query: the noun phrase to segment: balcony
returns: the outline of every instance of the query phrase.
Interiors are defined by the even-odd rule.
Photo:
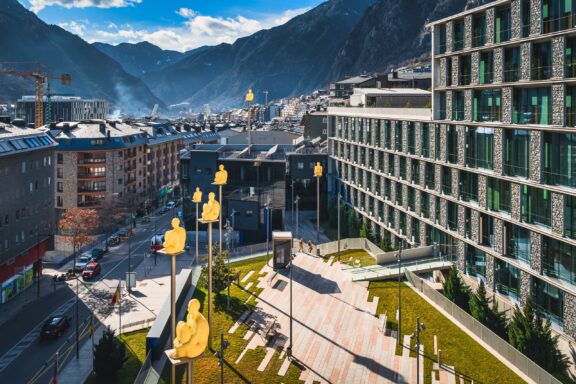
[[[91,207],[97,207],[101,205],[102,200],[89,200],[87,201],[78,201],[77,206],[80,207],[84,208]]]
[[[106,162],[106,158],[104,157],[100,158],[84,158],[78,159],[78,164],[81,165],[101,164],[103,164]]]
[[[101,187],[87,186],[79,186],[77,190],[78,190],[78,193],[89,193],[100,192],[104,192],[106,191],[106,187],[105,186]]]
[[[95,179],[104,178],[106,177],[106,173],[105,171],[103,172],[78,172],[77,177],[79,179]]]

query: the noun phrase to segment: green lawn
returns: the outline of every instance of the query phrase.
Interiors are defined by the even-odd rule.
[[[355,260],[358,260],[360,266],[365,266],[376,265],[376,260],[369,254],[363,250],[348,250],[341,252],[341,263],[349,264],[353,266],[358,265]],[[333,254],[325,256],[326,260],[333,255],[336,259],[338,255],[337,254]]]
[[[114,379],[109,382],[111,384],[132,384],[138,373],[146,356],[146,334],[148,333],[148,329],[144,329],[137,331],[123,334],[118,337],[126,344],[126,355],[127,359]],[[89,377],[86,383],[89,384],[97,384],[102,382],[94,375]]]
[[[464,377],[467,383],[472,380],[476,383],[504,383],[508,384],[517,383],[523,383],[524,381],[459,328],[440,313],[406,285],[402,284],[401,290],[402,300],[402,334],[410,334],[415,330],[417,315],[426,326],[426,330],[421,333],[421,341],[424,346],[425,364],[425,371],[424,382],[431,383],[432,362],[438,360],[434,353],[434,345],[433,336],[437,335],[439,347],[442,351],[442,363],[456,367],[456,371]],[[374,296],[379,296],[378,314],[387,312],[389,329],[397,329],[396,315],[398,286],[397,282],[385,281],[383,282],[371,282],[369,288],[369,301]],[[412,348],[415,348],[415,341],[412,341]],[[401,353],[398,347],[396,353]],[[414,351],[410,355],[415,356]]]
[[[225,353],[227,364],[224,370],[224,379],[226,383],[243,383],[247,382],[256,383],[299,383],[300,370],[292,365],[285,376],[280,378],[277,374],[283,361],[278,359],[278,353],[273,357],[264,372],[258,372],[257,368],[263,359],[266,353],[265,349],[260,348],[246,353],[239,364],[234,364],[237,358],[247,344],[243,337],[249,327],[244,324],[232,335],[227,332],[245,310],[253,308],[257,299],[252,299],[249,303],[245,304],[250,294],[234,284],[231,288],[230,310],[226,311],[227,296],[226,291],[214,296],[212,320],[213,348],[217,350],[220,346],[220,334],[224,332],[224,337],[230,344]],[[193,383],[198,384],[213,384],[220,381],[220,369],[217,358],[207,349],[203,357],[194,363],[194,370]],[[250,282],[254,283],[249,291],[259,295],[261,289],[256,288],[259,272],[265,264],[265,258],[263,257],[232,264],[231,267],[241,272],[240,280],[251,270],[255,271],[247,282],[240,283],[243,288]],[[207,291],[203,288],[197,288],[194,295],[202,304],[201,311],[207,319]],[[178,373],[180,382],[185,383],[186,379],[183,368]],[[168,378],[166,369],[162,377]]]

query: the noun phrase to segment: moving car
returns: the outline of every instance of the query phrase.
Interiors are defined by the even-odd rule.
[[[93,261],[91,256],[87,255],[83,255],[77,260],[75,265],[74,267],[74,271],[77,272],[82,272],[88,264],[89,263]]]
[[[104,249],[100,248],[93,248],[91,252],[91,255],[94,260],[98,260],[102,258],[106,251]]]
[[[101,268],[100,264],[95,262],[92,262],[87,264],[83,272],[82,271],[82,276],[84,280],[88,280],[93,278],[101,273]]]
[[[142,219],[142,223],[149,223],[150,221],[150,217],[146,215],[147,216],[143,216]]]
[[[167,209],[174,209],[172,208],[176,207],[176,203],[173,201],[169,201],[166,206]]]
[[[40,339],[48,339],[57,338],[61,336],[64,332],[70,325],[70,318],[67,316],[61,316],[53,316],[48,319],[44,324],[41,329],[40,334]]]

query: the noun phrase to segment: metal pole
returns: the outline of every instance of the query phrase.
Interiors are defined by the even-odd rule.
[[[176,255],[170,255],[171,259],[171,339],[169,340],[174,340],[176,337],[176,330],[175,332],[176,326]],[[174,383],[176,382],[176,376],[175,365],[171,364],[171,382]]]
[[[187,377],[187,382],[188,384],[192,384],[193,380],[193,360],[190,360],[187,365],[188,372]]]
[[[294,180],[292,180],[291,183],[291,221],[292,227],[294,224]]]
[[[341,260],[340,233],[340,215],[341,195],[339,191],[337,201],[338,208],[337,206],[337,213],[338,217],[337,221],[338,231],[338,262],[342,261]]]
[[[219,221],[219,251],[218,260],[220,261],[222,254],[222,208],[223,204],[222,197],[222,185],[219,185],[219,200],[220,204]],[[220,262],[219,264],[219,270],[220,268]],[[219,276],[220,274],[220,269],[219,271]]]
[[[73,245],[74,260],[73,269],[74,275],[76,279],[76,355],[77,361],[79,358],[79,284],[78,277],[76,274],[76,244]]]
[[[295,202],[296,206],[296,230],[297,238],[300,238],[299,229],[299,197],[298,195]]]
[[[198,234],[198,212],[199,204],[197,201],[196,206],[196,217],[195,215],[196,221],[196,264],[198,264],[199,245],[198,244],[199,239]]]
[[[157,218],[154,222],[154,256],[154,260],[155,266],[157,265],[157,261],[156,238],[157,230],[156,226],[157,224],[156,222]]]
[[[119,329],[118,334],[120,335],[122,330],[121,321],[122,312],[121,307],[121,299],[122,295],[121,290],[121,278],[119,281],[120,292],[119,295],[118,303],[119,301]]]
[[[41,267],[40,248],[40,235],[41,234],[37,233],[37,264],[37,298],[41,297],[40,296],[40,289],[41,271]]]
[[[320,218],[320,178],[318,175],[317,180],[317,244],[319,244],[319,238]]]
[[[221,333],[221,337],[220,352],[220,383],[223,384],[224,382],[224,337],[223,333]]]
[[[129,246],[128,253],[128,269],[127,290],[129,295],[131,291],[131,246],[131,234],[127,235],[129,236],[128,241],[129,239],[128,246]]]
[[[397,342],[400,346],[401,342],[401,256],[403,243],[401,239],[400,242],[398,254],[398,323]]]
[[[420,319],[418,316],[417,319],[416,340],[416,368],[417,374],[416,376],[417,380],[417,384],[421,383],[420,382],[419,375],[419,365],[420,345],[420,338],[419,340],[420,332]]]
[[[268,265],[269,261],[269,208],[267,205],[265,209],[266,211],[266,246],[267,250],[266,257],[266,265]]]
[[[293,281],[292,277],[293,261],[294,256],[295,255],[291,254],[290,269],[289,273],[290,281],[290,311],[289,309],[290,315],[290,331],[289,344],[287,352],[288,357],[290,358],[292,357],[293,335],[293,315],[292,308],[293,310],[292,303]]]
[[[212,325],[211,321],[212,303],[212,248],[212,221],[208,225],[208,238],[209,254],[208,267],[209,265],[208,272],[208,319],[209,327],[211,330],[211,325]],[[212,332],[209,332],[209,336],[208,341],[209,349],[212,349]]]

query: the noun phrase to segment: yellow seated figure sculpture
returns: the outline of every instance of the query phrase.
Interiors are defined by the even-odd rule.
[[[220,185],[224,185],[228,182],[227,181],[228,174],[224,167],[225,166],[221,164],[219,167],[219,171],[216,172],[215,177],[213,184]]]
[[[253,102],[254,96],[254,94],[251,89],[249,89],[245,97],[245,101],[250,103]]]
[[[193,195],[192,203],[200,203],[202,200],[202,193],[199,188],[200,187],[197,187]]]
[[[200,302],[196,299],[191,299],[188,305],[188,313],[185,321],[179,321],[176,327],[176,337],[173,341],[173,346],[174,350],[170,355],[171,359],[190,358],[194,358],[200,356],[207,346],[209,334],[209,324],[203,315],[199,312],[200,306]]]
[[[321,177],[323,172],[323,168],[320,162],[317,162],[315,167],[314,168],[314,177]]]
[[[186,232],[184,228],[180,227],[180,220],[177,218],[173,218],[171,223],[173,229],[165,232],[164,241],[163,246],[166,253],[172,255],[178,254],[184,251],[186,241]]]
[[[215,192],[210,192],[208,196],[208,203],[203,204],[202,213],[202,217],[201,215],[203,221],[214,221],[218,220],[220,212],[220,203],[215,200]]]

